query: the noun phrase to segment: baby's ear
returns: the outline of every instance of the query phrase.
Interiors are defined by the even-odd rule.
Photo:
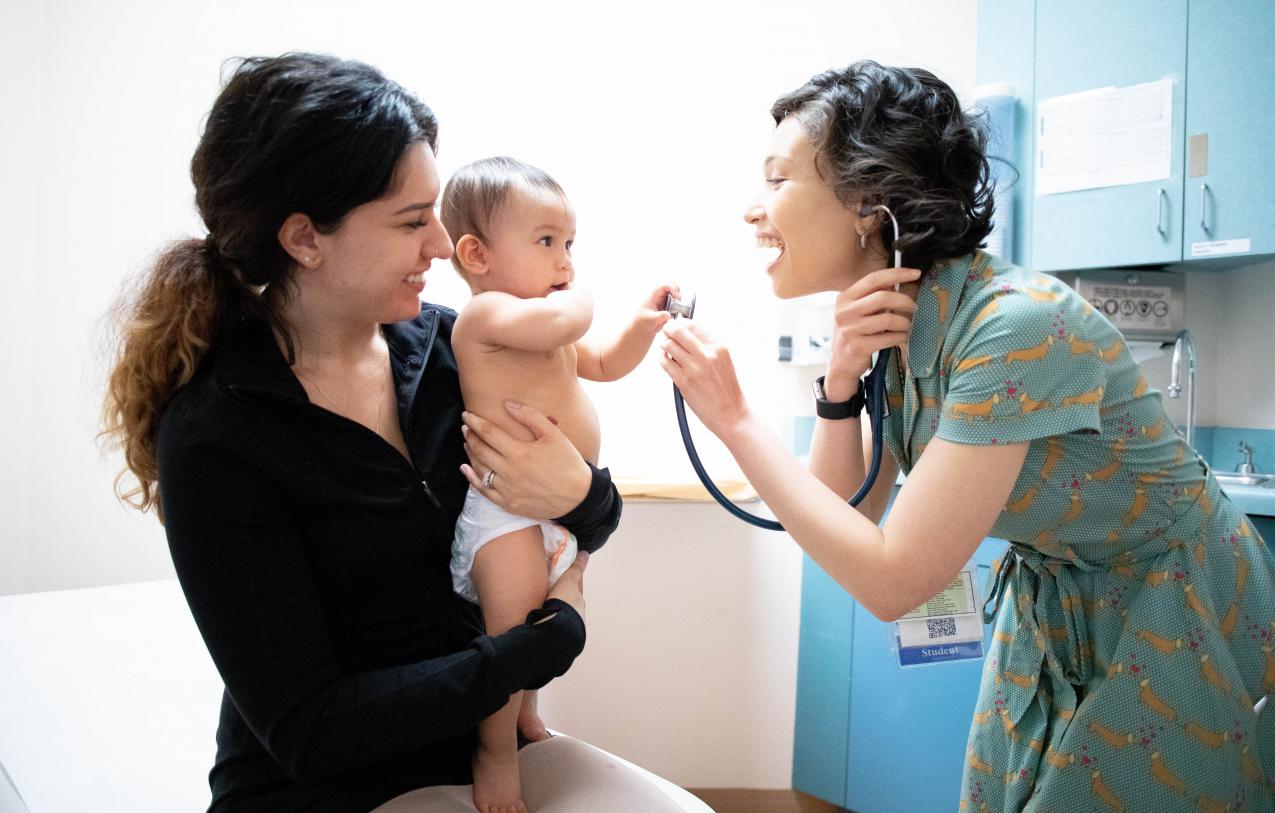
[[[455,244],[454,251],[456,258],[467,273],[475,275],[482,275],[488,273],[488,257],[486,247],[478,237],[472,234],[465,234]]]

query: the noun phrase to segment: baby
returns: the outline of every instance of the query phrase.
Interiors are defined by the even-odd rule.
[[[636,368],[669,315],[661,309],[674,286],[656,288],[617,340],[601,345],[582,340],[592,321],[593,302],[588,292],[575,286],[571,250],[576,232],[574,213],[561,187],[545,172],[509,157],[480,160],[455,172],[442,197],[441,221],[456,243],[452,261],[474,294],[455,322],[452,340],[466,410],[493,421],[512,436],[532,440],[531,432],[508,416],[503,404],[510,399],[533,406],[554,419],[586,461],[597,463],[600,441],[598,418],[577,377],[598,381],[614,381]],[[509,514],[471,486],[456,528],[451,566],[456,593],[480,604],[488,634],[497,635],[522,622],[529,611],[544,603],[549,587],[576,557],[575,539],[561,525]],[[507,705],[480,724],[479,745],[473,760],[475,806],[484,813],[523,812],[517,754],[517,732],[533,742],[549,736],[535,709],[534,692],[513,695]]]

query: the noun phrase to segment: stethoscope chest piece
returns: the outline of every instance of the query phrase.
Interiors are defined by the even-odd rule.
[[[663,309],[671,314],[675,317],[681,316],[687,318],[693,318],[696,304],[696,296],[693,292],[687,300],[680,300],[671,293],[667,295],[665,305]]]

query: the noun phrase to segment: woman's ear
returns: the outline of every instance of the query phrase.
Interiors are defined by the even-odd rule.
[[[456,243],[454,249],[455,256],[465,271],[473,275],[483,275],[489,272],[487,248],[479,238],[472,234],[464,234]]]
[[[287,217],[276,235],[280,244],[296,263],[306,268],[316,268],[322,261],[322,253],[318,244],[317,233],[309,217],[300,213],[293,213]]]

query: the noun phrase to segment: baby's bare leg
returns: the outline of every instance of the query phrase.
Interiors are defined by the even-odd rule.
[[[528,741],[535,742],[550,738],[549,733],[538,713],[537,704],[537,692],[532,690],[522,692],[522,702],[517,721],[517,729]]]
[[[472,573],[488,635],[498,635],[524,622],[527,613],[543,604],[549,590],[542,529],[533,525],[491,540],[476,555]],[[517,728],[523,692],[513,694],[506,706],[479,724],[479,745],[474,757],[474,802],[480,813],[525,813],[521,792],[517,755]]]

